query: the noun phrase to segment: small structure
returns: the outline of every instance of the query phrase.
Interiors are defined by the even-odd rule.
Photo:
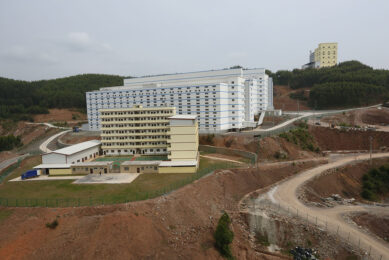
[[[162,161],[159,165],[159,173],[196,173],[198,166],[198,161],[194,160],[190,161]]]
[[[92,140],[73,145],[68,147],[53,151],[49,153],[42,155],[42,164],[73,164],[83,162],[95,158],[99,155],[101,142],[98,140]]]
[[[70,166],[72,165],[68,164],[63,164],[57,163],[47,164],[43,163],[34,167],[34,169],[36,169],[38,173],[38,175],[67,175],[71,174]]]
[[[159,173],[158,169],[161,162],[162,161],[126,161],[121,164],[120,169],[120,173]]]
[[[95,161],[91,162],[87,162],[71,165],[71,174],[104,174],[111,173],[112,169],[113,161]]]

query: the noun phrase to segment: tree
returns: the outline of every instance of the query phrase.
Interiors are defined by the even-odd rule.
[[[234,235],[232,231],[230,229],[231,220],[228,214],[226,212],[220,217],[215,233],[214,232],[215,246],[218,251],[219,251],[222,256],[228,259],[234,259],[231,252],[230,248],[230,244],[232,243]]]

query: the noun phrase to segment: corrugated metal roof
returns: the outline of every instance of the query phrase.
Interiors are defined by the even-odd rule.
[[[162,162],[160,161],[125,161],[120,164],[122,165],[128,166],[135,165],[156,165],[156,166],[160,164]]]
[[[71,155],[85,150],[96,146],[101,144],[102,143],[98,140],[91,140],[89,141],[88,141],[80,143],[67,147],[57,150],[50,152],[53,153],[68,155]]]
[[[73,164],[72,166],[104,166],[109,165],[113,163],[113,161],[94,161],[90,162],[85,162]]]
[[[197,115],[174,115],[176,116],[172,116],[167,119],[183,120],[193,120],[197,118]]]
[[[163,161],[158,165],[161,167],[170,167],[187,166],[195,166],[197,165],[197,161],[195,160],[191,161]]]
[[[38,165],[32,168],[37,169],[47,169],[54,168],[52,169],[58,168],[65,169],[70,168],[71,164],[42,164]]]

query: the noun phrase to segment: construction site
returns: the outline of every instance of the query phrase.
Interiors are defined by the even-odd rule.
[[[87,191],[72,190],[73,195],[66,198],[54,195],[62,190],[66,195],[68,184],[63,183],[51,191],[46,183],[37,194],[31,191],[26,200],[11,191],[19,188],[7,181],[37,160],[32,157],[22,160],[19,166],[0,185],[0,259],[35,259],[68,258],[99,259],[111,258],[120,259],[220,259],[220,255],[214,247],[213,235],[218,219],[224,211],[231,216],[234,239],[231,246],[233,255],[238,259],[290,259],[296,251],[310,252],[319,259],[388,259],[389,218],[387,196],[373,203],[361,197],[362,185],[361,178],[369,169],[389,164],[389,133],[386,128],[389,124],[389,111],[382,106],[327,114],[315,115],[298,119],[305,114],[287,116],[272,125],[275,120],[270,116],[265,118],[263,127],[246,132],[217,135],[200,135],[200,158],[207,161],[207,165],[217,165],[212,171],[196,179],[188,175],[175,178],[183,183],[174,187],[173,183],[151,196],[151,191],[159,186],[143,186],[150,188],[150,194],[146,198],[135,194],[127,198],[115,193],[109,186],[94,186]],[[100,138],[92,132],[78,132],[68,131],[46,143],[49,148],[56,149],[67,145]],[[54,229],[49,229],[45,225],[55,220],[59,225]],[[64,130],[50,128],[47,137]],[[277,127],[290,120],[294,121],[280,131]],[[49,182],[40,181],[19,184],[24,185]],[[87,202],[77,200],[78,195],[87,198]],[[112,194],[112,198],[104,197],[107,192]],[[114,184],[126,189],[126,184]],[[143,174],[145,179],[153,174]],[[36,124],[37,129],[44,127]]]

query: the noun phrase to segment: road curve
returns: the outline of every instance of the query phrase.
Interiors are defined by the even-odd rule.
[[[48,144],[56,138],[72,130],[65,130],[67,131],[63,131],[52,136],[47,139],[41,144],[39,148],[43,153],[47,153],[51,152],[51,150],[47,148]]]
[[[309,180],[319,175],[329,169],[338,167],[357,161],[369,159],[369,154],[365,154],[363,155],[346,157],[334,162],[316,167],[312,169],[305,171],[286,181],[280,184],[268,192],[267,196],[275,202],[279,203],[284,209],[292,209],[296,212],[300,212],[300,216],[305,219],[309,216],[309,221],[315,223],[315,219],[325,219],[327,222],[317,223],[317,224],[323,227],[329,226],[336,227],[333,229],[326,229],[330,232],[335,233],[341,232],[343,234],[347,234],[353,239],[362,245],[366,251],[366,244],[373,255],[378,256],[378,260],[382,255],[382,260],[384,259],[389,260],[389,245],[382,241],[363,232],[355,226],[346,222],[342,215],[346,213],[360,211],[370,211],[370,207],[358,206],[338,206],[328,209],[309,207],[302,203],[298,198],[297,192],[300,187]],[[389,157],[389,153],[380,153],[378,154],[373,154],[373,158]],[[386,207],[384,210],[389,211]]]

